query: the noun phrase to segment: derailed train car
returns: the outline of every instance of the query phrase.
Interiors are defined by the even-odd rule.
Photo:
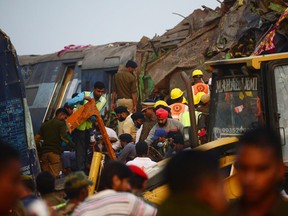
[[[0,29],[0,88],[1,92],[0,97],[0,137],[1,141],[15,148],[19,153],[21,164],[22,165],[21,170],[23,174],[35,176],[39,173],[40,169],[33,133],[32,129],[31,120],[26,97],[23,79],[21,74],[16,52],[8,36]]]
[[[64,105],[67,100],[71,98],[73,94],[83,91],[89,91],[93,89],[93,86],[96,81],[103,81],[106,87],[107,101],[107,107],[111,107],[110,94],[112,93],[113,77],[120,65],[124,65],[129,59],[134,59],[136,52],[136,43],[113,43],[113,44],[97,46],[85,46],[87,47],[52,54],[36,56],[19,56],[19,60],[27,94],[27,101],[30,109],[33,125],[34,132],[37,133],[42,123],[43,122],[52,118],[56,109]]]

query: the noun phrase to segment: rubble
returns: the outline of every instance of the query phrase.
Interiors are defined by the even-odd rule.
[[[145,37],[139,42],[136,57],[137,62],[141,62],[141,68],[139,71],[139,80],[142,96],[142,100],[148,97],[152,89],[153,85],[157,85],[160,89],[164,89],[168,90],[177,87],[183,88],[183,83],[179,75],[180,71],[184,71],[190,76],[191,71],[195,69],[205,69],[203,65],[206,60],[218,60],[228,58],[234,58],[250,56],[266,35],[273,27],[288,5],[288,0],[272,0],[274,1],[262,0],[224,0],[219,8],[212,10],[206,7],[203,10],[199,9],[195,10],[192,14],[185,18],[176,26],[160,36],[156,36],[150,40]],[[277,29],[274,42],[276,50],[269,52],[281,52],[288,51],[287,39],[288,35],[287,18],[285,18]],[[205,73],[204,80],[208,80],[209,74]]]

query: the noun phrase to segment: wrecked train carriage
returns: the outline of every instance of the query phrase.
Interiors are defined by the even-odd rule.
[[[167,92],[176,87],[183,89],[184,85],[179,72],[184,71],[190,76],[193,69],[200,69],[204,71],[204,80],[207,82],[210,76],[205,70],[204,62],[211,60],[219,60],[250,56],[263,39],[265,35],[273,29],[279,18],[283,13],[287,7],[283,2],[262,0],[258,1],[252,0],[242,1],[228,0],[222,2],[221,6],[213,10],[204,6],[202,10],[198,9],[188,16],[183,19],[180,23],[160,36],[156,36],[152,39],[143,38],[138,45],[142,51],[142,66],[141,74],[142,74],[143,91],[146,90],[144,98],[151,92],[151,85],[148,85],[147,78],[151,78],[154,84],[161,89],[165,89]],[[288,40],[287,19],[284,19],[281,24],[276,30],[274,41],[275,49],[268,52],[269,53],[288,52]]]
[[[74,93],[78,93],[82,91],[89,91],[93,89],[93,86],[96,81],[103,81],[106,87],[106,94],[110,95],[112,91],[113,77],[117,71],[119,66],[126,63],[130,59],[134,58],[137,46],[133,43],[113,43],[113,44],[98,46],[91,46],[81,49],[66,51],[61,54],[57,53],[35,56],[19,56],[19,60],[27,94],[27,99],[31,114],[34,132],[38,132],[41,125],[44,121],[52,118],[56,109],[64,105],[67,100],[71,98]],[[107,108],[111,105],[110,97],[107,97]]]

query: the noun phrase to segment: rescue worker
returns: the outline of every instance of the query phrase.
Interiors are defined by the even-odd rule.
[[[62,164],[61,155],[62,151],[61,146],[61,141],[63,141],[74,149],[75,144],[68,136],[66,129],[65,119],[67,118],[68,114],[64,108],[60,108],[56,110],[55,118],[52,119],[42,124],[38,133],[35,137],[36,143],[38,143],[41,162],[41,167],[43,171],[47,171],[51,173],[55,177],[59,175],[62,170]],[[43,140],[43,144],[41,146],[40,142],[41,138]]]
[[[209,87],[209,85],[205,84],[203,80],[203,72],[201,70],[197,69],[192,72],[192,78],[194,83],[193,83],[192,87],[192,91],[194,96],[199,92],[204,92],[206,94],[210,94]]]
[[[126,106],[129,112],[132,113],[136,112],[137,98],[137,94],[136,79],[133,73],[137,67],[137,63],[131,60],[129,60],[126,64],[125,68],[120,68],[116,74],[115,77],[115,85],[112,96],[112,110],[114,110],[116,97],[117,95],[117,100],[116,105],[119,106]]]
[[[169,107],[171,108],[171,114],[173,119],[178,120],[179,120],[179,115],[189,110],[188,106],[184,104],[186,100],[183,96],[184,92],[180,89],[179,88],[175,88],[171,90],[171,92],[170,96],[172,100],[172,103]]]
[[[149,146],[153,142],[152,137],[154,136],[155,132],[158,128],[163,128],[168,133],[172,131],[180,131],[183,135],[183,125],[179,121],[172,119],[168,118],[168,111],[163,109],[164,108],[161,108],[156,111],[156,115],[158,120],[158,123],[154,125],[145,141]]]
[[[91,117],[91,118],[82,123],[78,128],[73,131],[73,139],[76,144],[75,150],[76,154],[76,162],[77,170],[80,170],[85,171],[85,166],[87,162],[87,151],[90,141],[90,134],[92,127],[94,119]],[[103,95],[105,90],[105,86],[103,82],[98,81],[94,84],[94,88],[92,92],[85,91],[80,93],[75,97],[67,101],[69,106],[74,106],[76,105],[78,109],[89,101],[90,101],[94,98],[96,105],[96,106],[100,113],[104,110],[104,107],[106,103],[106,99]]]
[[[154,111],[154,107],[155,103],[153,102],[144,101],[142,104],[142,109],[141,111],[145,117],[145,120],[143,124],[139,130],[140,135],[139,140],[140,141],[144,141],[147,137],[149,133],[153,126],[157,123],[157,119],[156,115]],[[136,144],[138,142],[137,138],[136,140]]]

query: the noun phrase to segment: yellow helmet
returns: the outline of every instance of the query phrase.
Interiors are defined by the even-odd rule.
[[[183,96],[182,104],[186,104],[187,106],[188,102],[187,99],[184,97]]]
[[[206,94],[203,92],[199,92],[195,95],[194,96],[194,105],[196,105],[200,103],[201,99],[202,96]]]
[[[167,107],[168,107],[168,104],[163,100],[159,100],[155,103],[154,108],[155,108],[160,105]]]
[[[178,88],[174,88],[174,90],[173,88],[170,95],[171,99],[175,99],[179,98],[183,95],[183,91],[180,91],[182,90]]]
[[[198,70],[194,70],[192,73],[192,77],[197,76],[203,76],[203,72],[201,70],[197,69]]]

